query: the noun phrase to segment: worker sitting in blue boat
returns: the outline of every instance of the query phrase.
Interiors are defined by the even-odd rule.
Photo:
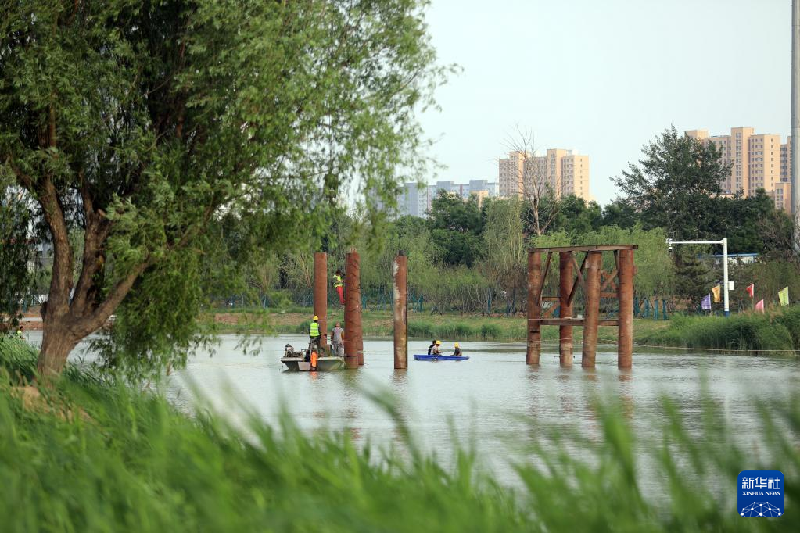
[[[441,343],[437,340],[434,340],[428,349],[428,355],[439,355],[440,353],[440,349],[439,347]]]
[[[454,351],[453,355],[458,357],[462,356],[462,352],[459,346],[459,343],[455,342],[457,343],[454,343]]]

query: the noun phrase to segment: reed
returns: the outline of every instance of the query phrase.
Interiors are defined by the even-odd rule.
[[[741,350],[757,351],[780,350],[790,351],[800,349],[800,308],[792,307],[784,310],[776,310],[769,314],[741,313],[730,317],[674,316],[666,329],[653,331],[639,339],[640,343],[668,346],[673,346],[702,349]]]
[[[786,476],[788,510],[800,499],[798,487],[800,414],[798,397],[788,405],[765,405],[758,425],[764,452],[754,455],[738,447],[730,430],[718,422],[722,416],[710,402],[702,403],[705,423],[688,431],[677,409],[665,400],[668,417],[654,443],[643,442],[632,428],[625,409],[609,402],[596,405],[598,436],[589,438],[530,420],[530,433],[541,436],[514,468],[521,481],[514,490],[496,480],[468,448],[455,446],[450,467],[420,449],[391,398],[374,397],[394,418],[400,441],[384,450],[352,442],[349,432],[302,432],[287,413],[275,428],[251,413],[244,429],[237,429],[201,406],[192,419],[178,412],[159,394],[137,392],[116,382],[87,381],[78,385],[66,378],[43,401],[59,403],[59,410],[26,407],[11,388],[0,389],[0,513],[5,531],[173,531],[323,531],[328,532],[417,531],[791,531],[800,529],[800,513],[788,512],[778,520],[742,519],[735,510],[736,475],[743,468],[780,468]],[[568,454],[562,444],[568,438],[582,453]],[[85,416],[62,416],[68,410]],[[757,457],[770,456],[769,465]]]

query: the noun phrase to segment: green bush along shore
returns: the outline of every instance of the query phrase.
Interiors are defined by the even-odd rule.
[[[637,337],[640,343],[673,347],[680,347],[706,349],[764,351],[793,351],[800,350],[800,305],[775,310],[766,314],[754,313],[740,313],[727,318],[721,317],[704,317],[698,316],[688,317],[674,316],[667,328],[648,332]]]
[[[396,532],[627,531],[791,531],[800,529],[800,514],[792,510],[800,497],[800,454],[795,437],[800,429],[800,401],[765,407],[757,427],[769,465],[739,447],[711,402],[704,402],[703,428],[688,431],[673,406],[665,399],[666,421],[652,444],[636,436],[623,409],[611,404],[597,404],[598,437],[587,438],[531,423],[531,433],[541,436],[537,444],[525,446],[525,460],[514,465],[518,483],[496,480],[470,448],[455,446],[450,467],[418,448],[392,400],[374,397],[394,418],[402,441],[383,449],[352,441],[349,432],[302,432],[287,414],[277,428],[268,426],[253,413],[243,430],[201,407],[193,418],[178,412],[159,394],[138,392],[111,379],[89,379],[81,372],[71,372],[32,401],[23,401],[21,393],[4,379],[0,394],[0,512],[4,531],[137,531],[253,531]],[[771,468],[778,464],[786,477],[787,513],[779,519],[742,519],[735,510],[736,475],[743,468]],[[16,372],[21,363],[9,357],[8,339],[2,339],[0,371]],[[568,455],[562,443],[567,438],[583,452]]]

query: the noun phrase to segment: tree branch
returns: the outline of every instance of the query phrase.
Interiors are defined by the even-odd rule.
[[[73,255],[69,239],[65,216],[55,187],[50,177],[48,176],[39,180],[37,189],[39,202],[42,207],[45,220],[49,228],[53,243],[54,251],[54,259],[51,284],[48,302],[48,316],[62,316],[68,312],[70,292],[72,287],[73,267]]]
[[[74,332],[82,338],[96,330],[103,325],[129,292],[135,282],[138,278],[146,269],[152,265],[152,257],[148,257],[144,262],[135,267],[126,277],[121,280],[112,288],[104,301],[94,309],[92,313],[76,320],[72,328]]]
[[[112,223],[103,216],[102,212],[95,211],[88,182],[86,181],[82,169],[78,172],[80,179],[80,192],[82,200],[85,222],[84,245],[80,277],[74,293],[74,297],[70,308],[74,315],[78,317],[85,315],[90,303],[90,293],[93,286],[97,285],[96,274],[105,267],[105,242],[110,232]],[[95,287],[99,290],[102,287]]]

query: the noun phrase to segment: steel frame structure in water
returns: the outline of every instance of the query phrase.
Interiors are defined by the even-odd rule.
[[[634,252],[638,245],[594,245],[580,246],[537,248],[529,250],[528,261],[527,345],[526,354],[526,364],[539,365],[541,352],[541,325],[558,325],[560,331],[559,342],[560,366],[572,367],[573,338],[573,326],[583,326],[582,367],[593,368],[595,364],[598,326],[618,326],[618,366],[623,369],[632,367],[633,329],[633,304]],[[558,254],[559,268],[558,294],[554,295],[542,295],[554,254]],[[600,319],[600,301],[604,298],[619,300],[619,315],[617,319]],[[572,318],[573,302],[580,286],[584,296],[584,318]],[[559,318],[544,317],[542,301],[552,301],[560,303]],[[611,271],[603,271],[603,253],[613,253],[614,265]],[[578,254],[584,254],[582,261],[578,266]],[[546,254],[545,264],[542,268],[542,254]]]

